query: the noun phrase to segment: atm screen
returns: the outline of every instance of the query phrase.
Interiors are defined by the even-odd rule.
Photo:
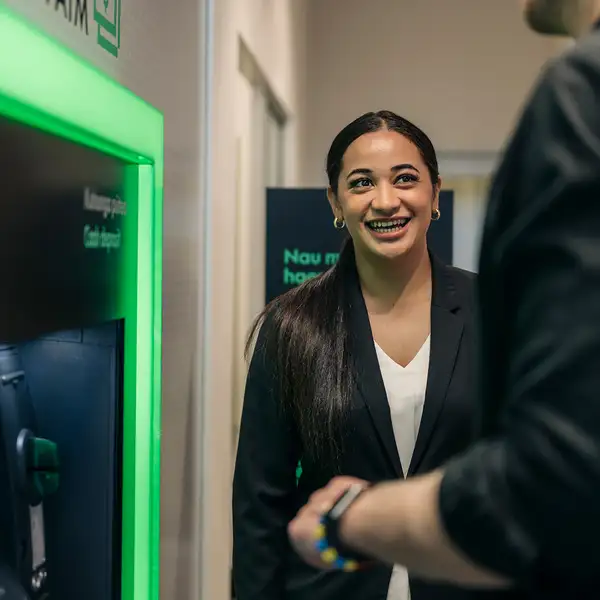
[[[0,297],[0,341],[34,339],[42,332],[69,329],[107,321],[123,315],[123,299],[130,284],[125,273],[125,259],[128,248],[128,225],[135,222],[136,215],[128,214],[127,176],[134,171],[128,163],[53,135],[0,117],[0,202],[3,210],[0,225],[0,257],[2,269],[3,287]]]

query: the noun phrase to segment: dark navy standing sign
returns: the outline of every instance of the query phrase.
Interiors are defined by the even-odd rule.
[[[439,203],[439,207],[441,214],[440,220],[431,223],[428,233],[428,245],[430,250],[445,263],[449,265],[453,265],[453,214],[454,192],[450,190],[444,190],[440,192]]]
[[[266,303],[272,299],[331,267],[336,262],[346,231],[333,228],[333,216],[327,200],[325,189],[294,189],[275,188],[267,190],[266,233]],[[453,191],[443,191],[440,195],[440,210],[443,216],[440,220],[431,224],[428,237],[429,247],[444,262],[452,265],[453,221]]]

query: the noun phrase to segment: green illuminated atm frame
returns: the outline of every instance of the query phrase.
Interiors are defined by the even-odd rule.
[[[0,115],[120,159],[132,165],[137,171],[128,198],[128,235],[136,240],[125,259],[128,282],[121,300],[121,310],[125,319],[122,519],[122,574],[121,591],[123,600],[159,600],[160,457],[161,320],[163,152],[163,117],[159,112],[10,11],[0,2]]]

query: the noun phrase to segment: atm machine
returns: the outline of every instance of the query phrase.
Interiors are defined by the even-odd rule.
[[[5,600],[158,600],[159,544],[162,204],[163,166],[163,118],[159,112],[40,32],[0,3],[0,597]]]

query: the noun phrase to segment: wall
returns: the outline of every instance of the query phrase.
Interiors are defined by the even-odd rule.
[[[542,65],[556,51],[556,41],[534,35],[525,27],[517,0],[455,0],[448,2],[433,0],[373,0],[366,11],[362,0],[344,0],[342,11],[338,0],[310,0],[308,115],[311,134],[304,149],[305,175],[313,184],[322,180],[323,163],[329,142],[340,128],[355,117],[367,111],[388,108],[408,117],[428,132],[439,151],[495,151],[503,144],[517,113]]]
[[[197,415],[200,395],[196,378],[200,373],[201,356],[196,352],[198,329],[202,325],[203,229],[205,140],[204,119],[204,46],[206,41],[203,2],[199,0],[178,0],[174,3],[157,0],[122,0],[121,47],[117,59],[97,45],[95,28],[91,15],[93,0],[87,0],[89,24],[88,34],[65,19],[63,9],[52,0],[1,0],[22,13],[49,33],[163,112],[165,120],[164,297],[163,382],[161,595],[165,598],[180,600],[200,597],[193,587],[197,584],[200,499],[199,495],[201,425]]]
[[[261,307],[257,296],[264,267],[260,260],[261,248],[264,244],[264,224],[258,216],[264,209],[264,190],[255,190],[255,158],[253,151],[257,143],[252,115],[255,109],[252,90],[238,71],[239,45],[242,39],[267,80],[272,91],[289,118],[287,137],[287,185],[297,185],[299,178],[300,146],[304,120],[306,0],[216,0],[214,17],[214,56],[212,126],[211,202],[209,219],[208,298],[206,353],[204,468],[206,487],[203,499],[204,531],[203,576],[201,598],[221,600],[229,593],[230,526],[231,482],[236,421],[234,407],[239,405],[245,368],[240,345],[252,317]]]
[[[565,45],[563,41],[533,35],[524,24],[518,0],[418,0],[373,0],[367,4],[361,0],[328,0],[309,0],[309,11],[307,123],[310,129],[302,150],[302,183],[311,186],[325,185],[324,162],[330,142],[342,127],[366,111],[390,109],[412,120],[430,135],[439,153],[442,176],[488,175],[528,93],[543,64]],[[485,192],[463,183],[455,205],[455,255],[457,264],[466,268],[475,267]]]

